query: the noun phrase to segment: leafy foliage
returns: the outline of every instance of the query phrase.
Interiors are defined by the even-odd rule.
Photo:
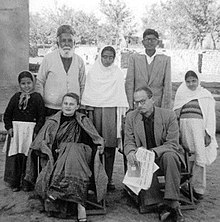
[[[117,39],[122,35],[132,35],[135,31],[132,21],[133,17],[132,17],[130,12],[125,3],[118,0],[115,4],[110,4],[110,1],[101,0],[100,4],[101,10],[107,17],[107,23],[101,24],[99,19],[93,14],[89,14],[82,11],[76,11],[72,8],[70,8],[65,5],[56,8],[56,10],[45,10],[40,14],[30,14],[30,41],[31,45],[36,44],[50,44],[56,42],[56,31],[59,26],[63,24],[69,24],[75,29],[76,33],[76,41],[82,44],[96,44],[99,42],[103,42],[111,44],[117,42]]]
[[[116,1],[108,0],[101,0],[100,3],[100,11],[106,16],[107,22],[107,27],[111,27],[111,32],[113,39],[111,40],[115,40],[116,44],[120,44],[120,38],[125,37],[123,36],[128,36],[132,35],[137,32],[136,28],[137,24],[133,22],[134,18],[129,8],[127,7],[125,2],[121,0],[114,0]]]
[[[196,47],[203,48],[203,43],[205,38],[211,33],[214,49],[216,41],[219,37],[220,19],[220,8],[215,0],[177,0],[173,1],[169,0],[167,2],[154,5],[147,9],[146,17],[143,20],[144,25],[154,27],[161,31],[170,41],[173,47],[178,46],[182,46],[186,48],[192,47]]]

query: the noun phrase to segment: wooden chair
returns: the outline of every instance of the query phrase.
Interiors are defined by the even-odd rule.
[[[82,135],[81,141],[86,144],[90,146],[92,149],[92,160],[91,164],[92,176],[90,179],[90,184],[87,197],[86,206],[87,204],[86,209],[87,215],[102,215],[106,214],[106,200],[105,198],[99,202],[97,201],[96,194],[96,189],[94,177],[94,170],[93,170],[95,154],[97,149],[96,145],[94,144],[89,136],[84,132]],[[93,121],[93,112],[89,109],[91,108],[87,107],[87,111],[83,108],[82,107],[81,112],[85,114],[89,118]],[[105,161],[104,154],[103,154],[99,156],[101,157],[100,158],[104,168],[105,166]]]
[[[130,189],[125,185],[125,190],[127,193],[132,199],[136,204],[140,213],[146,213],[154,211],[157,207],[159,203],[163,202],[163,196],[165,178],[164,177],[158,170],[154,174],[151,187],[147,190],[141,190],[139,194],[137,195]],[[181,209],[185,210],[194,209],[196,208],[195,199],[193,196],[193,190],[191,182],[192,178],[192,173],[189,160],[189,156],[192,155],[191,153],[186,150],[185,149],[184,158],[185,156],[186,168],[182,170],[181,174],[180,193],[181,193],[180,198]],[[121,131],[122,141],[124,141],[124,134],[125,120],[125,116],[122,120],[122,126]],[[126,173],[127,169],[127,161],[126,157],[123,153],[123,149],[122,151],[123,158],[124,164],[124,174]]]
[[[102,215],[106,214],[106,202],[105,198],[98,202],[96,196],[96,189],[94,175],[94,170],[93,170],[95,154],[97,149],[97,147],[92,141],[90,137],[83,131],[82,130],[81,141],[90,146],[92,149],[92,160],[90,164],[90,168],[92,172],[92,175],[90,179],[90,183],[88,192],[87,196],[86,207],[86,211],[87,215]],[[40,159],[41,158],[37,157],[37,174],[39,174],[42,168],[39,166],[41,166]],[[104,154],[100,155],[99,156],[104,168],[105,161]]]
[[[97,201],[96,194],[96,188],[95,183],[94,176],[93,174],[90,180],[90,184],[87,196],[86,207],[87,216],[88,215],[102,215],[106,214],[106,201],[105,197],[99,202]],[[104,162],[105,159],[103,154],[101,155],[100,156],[101,162],[103,163],[103,167],[105,163]]]

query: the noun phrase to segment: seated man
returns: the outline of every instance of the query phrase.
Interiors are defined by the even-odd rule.
[[[136,153],[137,149],[142,146],[155,152],[155,161],[165,176],[165,183],[164,204],[162,209],[159,209],[159,216],[161,221],[165,221],[168,216],[177,222],[184,222],[185,220],[181,212],[179,202],[180,188],[180,178],[181,164],[185,165],[183,156],[181,152],[181,146],[179,146],[179,128],[175,113],[173,111],[161,108],[155,107],[152,98],[153,95],[151,89],[147,87],[142,87],[135,90],[134,95],[134,101],[136,106],[135,110],[128,113],[126,118],[125,131],[124,152],[130,165],[132,166],[137,164]]]

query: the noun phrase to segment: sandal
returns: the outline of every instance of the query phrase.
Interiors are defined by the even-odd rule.
[[[77,219],[77,222],[87,222],[87,218],[79,218],[81,219]]]
[[[19,192],[20,190],[20,188],[19,187],[16,187],[12,188],[12,191],[15,192]]]

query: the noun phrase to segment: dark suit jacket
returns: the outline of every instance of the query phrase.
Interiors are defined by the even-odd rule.
[[[155,105],[159,107],[170,109],[171,107],[172,92],[171,81],[171,61],[170,57],[162,54],[155,55],[154,61],[151,74],[147,66],[146,55],[142,54],[138,54],[136,53],[130,57],[129,62],[125,84],[125,88],[130,109],[133,109],[133,95],[135,90],[140,87],[144,86],[148,86],[152,89],[154,97]]]
[[[154,122],[154,133],[156,145],[158,147],[152,148],[156,153],[158,157],[162,156],[164,152],[176,152],[180,158],[182,163],[184,163],[184,158],[183,154],[184,152],[183,148],[179,144],[179,128],[175,113],[175,112],[170,110],[161,108],[155,107]],[[126,117],[125,129],[124,152],[127,156],[132,150],[136,152],[137,148],[142,146],[147,148],[145,133],[144,127],[144,123],[142,119],[142,116],[137,109],[128,113]]]

